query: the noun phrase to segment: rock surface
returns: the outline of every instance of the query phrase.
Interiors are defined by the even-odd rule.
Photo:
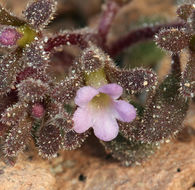
[[[193,187],[195,180],[195,136],[190,136],[185,133],[185,137],[180,136],[179,140],[163,145],[159,151],[153,156],[144,162],[143,165],[126,168],[122,167],[117,163],[110,160],[103,159],[103,156],[95,157],[96,146],[91,154],[86,154],[85,150],[81,151],[77,151],[73,154],[65,155],[63,156],[67,159],[63,162],[75,163],[69,168],[65,169],[65,172],[60,175],[57,179],[58,183],[63,185],[58,186],[58,190],[68,189],[73,190],[79,189],[80,190],[142,190],[188,190]]]
[[[16,165],[14,167],[10,167],[5,165],[1,163],[0,166],[0,190],[54,190],[55,180],[55,178],[50,174],[49,170],[45,168],[43,163],[41,164],[37,162],[30,163],[32,162],[28,161],[28,162],[23,159],[25,158],[19,158]]]

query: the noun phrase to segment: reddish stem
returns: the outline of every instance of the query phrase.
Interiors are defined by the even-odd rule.
[[[100,22],[98,28],[98,32],[104,43],[106,43],[107,36],[113,21],[119,9],[119,7],[117,3],[113,1],[108,1],[106,5],[105,9],[100,20]]]
[[[153,38],[153,36],[157,33],[163,28],[180,27],[184,27],[184,23],[178,22],[174,22],[174,23],[158,25],[159,26],[150,26],[139,29],[132,31],[125,36],[119,39],[110,45],[110,47],[108,47],[107,51],[110,55],[114,57],[115,56],[121,52],[126,48],[136,43]]]
[[[62,35],[59,35],[53,38],[50,38],[46,44],[45,48],[45,52],[46,51],[50,52],[52,50],[56,47],[58,47],[62,45],[77,45],[81,47],[81,48],[85,48],[87,45],[87,43],[84,38],[85,36],[85,35],[80,33],[76,33],[72,32],[74,33],[66,33]]]
[[[53,38],[50,38],[46,44],[45,49],[45,51],[51,52],[54,48],[63,45],[76,45],[82,48],[83,49],[87,47],[88,46],[88,42],[92,40],[96,44],[106,51],[109,55],[113,57],[117,55],[123,51],[124,49],[129,47],[134,44],[145,40],[149,40],[153,38],[154,35],[164,28],[179,27],[177,28],[184,27],[185,27],[185,24],[181,22],[175,22],[173,23],[165,24],[154,26],[150,26],[135,30],[117,40],[108,47],[104,47],[105,40],[103,44],[102,42],[102,38],[98,38],[100,36],[95,33],[77,33],[79,32],[66,33],[62,35],[59,35]]]

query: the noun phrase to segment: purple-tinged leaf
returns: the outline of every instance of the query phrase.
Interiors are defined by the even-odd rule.
[[[139,141],[140,134],[140,130],[138,129],[142,126],[141,119],[142,117],[137,116],[135,120],[134,121],[130,123],[118,121],[118,126],[119,124],[120,131],[122,135],[123,136],[130,141]]]
[[[1,114],[5,111],[6,111],[7,108],[14,104],[19,100],[17,100],[17,96],[16,92],[12,92],[12,90],[9,94],[5,95],[2,98],[1,96],[0,103],[0,114]],[[4,133],[7,133],[10,127],[8,126],[4,123],[4,125],[0,120],[0,138],[6,134]]]
[[[29,102],[39,102],[43,100],[49,92],[49,88],[48,84],[43,82],[40,80],[35,80],[31,78],[29,78],[23,81],[19,84],[17,85],[18,93],[18,94],[20,101]]]
[[[73,64],[72,70],[72,74],[77,73],[75,74],[81,73],[85,74],[83,73],[89,74],[87,73],[92,72],[99,69],[103,68],[106,62],[112,62],[112,61],[108,55],[106,54],[99,48],[94,45],[89,46],[91,47],[85,49],[82,53],[78,59],[78,61],[76,60]]]
[[[62,146],[64,150],[73,150],[80,147],[86,139],[88,137],[89,133],[89,131],[88,131],[84,133],[79,134],[75,132],[75,131],[71,129],[72,130],[64,131],[62,142]]]
[[[165,29],[161,30],[158,34],[155,35],[155,40],[157,45],[162,48],[173,53],[177,53],[188,46],[191,36],[186,30],[185,28],[177,29],[179,28],[172,28],[168,29]]]
[[[48,104],[46,108],[46,116],[45,118],[50,121],[48,122],[55,126],[59,128],[63,131],[67,131],[71,129],[73,125],[73,122],[70,115],[68,114],[64,108],[63,104],[58,103],[54,102],[52,102]]]
[[[4,109],[6,109],[14,104],[18,102],[17,92],[15,91],[11,91],[11,92],[5,95],[0,98],[0,114],[6,110]]]
[[[75,76],[68,79],[68,78],[56,84],[52,90],[51,94],[51,98],[52,98],[56,101],[60,103],[66,104],[67,103],[75,97],[77,90],[83,86],[83,77],[81,76]]]
[[[44,50],[43,43],[41,42],[37,42],[32,43],[29,45],[27,45],[23,53],[23,61],[27,68],[28,67],[32,67],[34,69],[38,69],[38,70],[42,69],[46,69],[48,65],[49,56],[48,52],[45,52]]]
[[[53,15],[55,11],[57,3],[57,1],[53,0],[35,0],[35,1],[28,5],[27,9],[23,13],[26,20],[29,23],[34,27],[37,29],[40,29],[47,25],[52,18],[53,20]]]
[[[110,82],[116,83],[123,87],[125,91],[126,91],[131,94],[137,93],[142,91],[144,90],[148,90],[156,87],[157,83],[157,77],[155,73],[151,70],[147,69],[139,68],[131,70],[125,70],[119,69],[113,65],[107,64],[105,66],[105,72],[107,77]]]
[[[13,52],[8,54],[4,57],[3,58],[0,62],[1,67],[0,68],[0,95],[3,95],[10,91],[11,89],[15,89],[16,76],[18,72],[22,70],[22,65],[20,60],[22,56],[22,52],[18,49]]]
[[[33,67],[26,67],[25,69],[18,73],[18,74],[16,78],[16,82],[17,84],[24,80],[28,78],[33,78],[35,77],[31,77],[35,75],[33,74],[37,72],[37,70],[32,68]]]
[[[31,136],[31,132],[32,122],[25,118],[20,118],[17,125],[13,126],[8,133],[5,140],[3,148],[4,154],[7,156],[16,156],[18,152],[22,151],[25,147],[28,142],[29,142]]]
[[[8,132],[9,128],[8,126],[0,122],[0,137],[2,137]]]
[[[47,158],[56,157],[57,153],[61,146],[62,141],[62,137],[61,133],[60,128],[59,128],[54,125],[50,123],[47,123],[40,129],[39,134],[37,138],[37,143],[39,151],[39,154]]]
[[[154,142],[158,141],[165,140],[175,135],[175,134],[183,129],[183,122],[187,113],[188,107],[188,102],[186,99],[179,95],[179,79],[170,74],[165,80],[159,87],[155,95],[151,99],[150,104],[146,107],[144,115],[140,120],[140,123],[138,124],[136,133],[138,134],[140,140],[144,142]]]
[[[55,116],[52,120],[51,122],[56,126],[61,129],[62,132],[67,133],[65,132],[70,131],[73,126],[73,122],[70,115],[67,113],[63,107],[61,107],[59,113],[55,115]]]
[[[54,100],[53,102],[51,102],[47,103],[46,108],[46,119],[48,120],[52,118],[53,121],[54,119],[56,116],[56,115],[60,115],[63,111],[64,110],[63,105],[63,104],[55,102]]]
[[[13,167],[15,165],[16,161],[16,157],[14,156],[8,156],[4,154],[2,148],[0,147],[1,148],[0,157],[3,162],[7,165]]]
[[[27,115],[27,111],[26,113],[27,107],[27,105],[25,104],[17,103],[15,104],[11,107],[7,108],[1,115],[1,121],[2,123],[7,125],[8,126],[17,126],[19,121],[20,121],[21,118],[25,118]]]

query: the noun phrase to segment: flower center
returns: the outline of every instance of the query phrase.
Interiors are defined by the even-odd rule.
[[[110,96],[106,94],[102,93],[100,93],[94,97],[90,102],[90,103],[93,107],[93,108],[97,109],[101,109],[107,107],[109,107],[111,104],[112,100]]]

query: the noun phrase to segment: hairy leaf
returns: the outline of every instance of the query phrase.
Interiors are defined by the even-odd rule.
[[[185,118],[188,108],[188,102],[184,98],[179,95],[179,80],[171,75],[170,76],[166,78],[164,82],[162,83],[154,96],[151,100],[151,104],[146,108],[145,113],[143,119],[141,119],[140,135],[140,139],[144,141],[145,142],[153,142],[158,141],[169,138],[171,136],[172,136],[183,128],[182,124]]]
[[[78,89],[82,87],[83,83],[83,78],[80,76],[75,76],[70,78],[68,78],[56,84],[52,90],[51,95],[52,98],[56,101],[63,104],[67,103],[74,98]]]
[[[44,125],[39,132],[39,134],[37,138],[37,143],[39,151],[39,154],[47,158],[56,157],[57,153],[61,146],[62,140],[61,131],[60,133],[60,128],[59,128],[52,124],[48,122],[49,123],[44,124]]]
[[[8,54],[4,57],[3,58],[0,62],[1,67],[0,68],[0,95],[3,95],[10,91],[11,89],[15,89],[15,85],[14,84],[16,80],[16,76],[19,71],[21,71],[22,67],[20,59],[22,56],[22,55],[21,51],[17,49],[13,52]]]
[[[176,28],[172,28],[170,29],[165,29],[161,30],[158,34],[155,35],[155,40],[157,45],[162,48],[173,53],[177,53],[188,46],[191,36],[189,33],[188,34],[185,28],[178,29]]]
[[[104,66],[106,62],[111,62],[111,60],[108,55],[107,55],[99,48],[93,45],[92,45],[88,48],[87,48],[84,50],[79,58],[78,62],[76,61],[73,66],[73,70],[72,71],[77,73],[82,72],[92,72],[96,70],[100,69]]]
[[[29,78],[23,81],[19,84],[17,85],[18,93],[18,94],[20,101],[31,102],[39,102],[43,100],[48,94],[49,92],[49,88],[48,84],[43,82],[40,80],[35,80],[31,78]]]
[[[8,126],[17,126],[19,121],[22,119],[20,118],[25,118],[27,115],[27,111],[26,113],[27,107],[29,105],[18,103],[15,104],[11,107],[7,108],[1,115],[1,121],[2,123],[7,125]]]
[[[47,25],[49,22],[53,17],[54,12],[56,8],[57,1],[53,0],[37,0],[32,3],[28,5],[27,9],[25,10],[23,14],[24,14],[25,18],[27,21],[29,23],[34,27],[37,29],[39,29]]]
[[[105,67],[106,76],[107,76],[110,82],[115,82],[123,87],[128,93],[132,94],[140,92],[144,90],[148,90],[155,87],[157,84],[157,77],[155,73],[152,70],[140,68],[131,70],[125,70],[119,69],[115,67],[108,64],[106,64]]]
[[[182,74],[181,85],[180,83],[181,87],[180,90],[181,94],[185,97],[194,97],[195,95],[195,72],[194,74],[195,68],[195,59],[191,59],[187,64],[185,69]]]
[[[184,5],[180,5],[177,10],[178,11],[176,11],[178,16],[182,19],[186,21],[188,19],[192,12],[194,8],[192,4],[182,4]]]
[[[64,131],[63,137],[62,144],[64,150],[73,150],[80,147],[86,139],[88,137],[89,133],[89,131],[88,131],[84,133],[79,134],[77,133],[73,130],[67,130],[69,131]]]
[[[146,107],[144,111],[136,120],[129,124],[120,122],[121,131],[125,137],[131,139],[135,140],[139,140],[145,143],[149,143],[161,141],[165,140],[173,136],[183,128],[182,124],[185,118],[188,108],[188,101],[179,94],[179,90],[181,79],[181,73],[179,55],[172,55],[172,72],[165,79],[160,85],[157,89],[155,93],[149,93],[148,98],[145,108]]]
[[[51,102],[46,105],[46,114],[45,119],[49,120],[49,124],[50,123],[55,126],[59,128],[60,128],[61,131],[67,131],[71,129],[73,124],[72,119],[71,121],[71,116],[67,113],[62,104],[54,102]]]
[[[13,126],[11,130],[8,133],[6,137],[5,142],[3,148],[4,154],[8,156],[16,156],[18,152],[23,150],[24,149],[26,144],[29,142],[31,136],[31,132],[32,122],[25,118],[20,118],[17,125]]]
[[[49,54],[45,52],[43,48],[43,43],[41,42],[37,42],[37,41],[29,45],[27,45],[23,53],[23,61],[27,68],[28,67],[32,67],[34,69],[38,69],[38,70],[42,69],[46,69],[48,65]]]
[[[154,144],[149,144],[143,143],[139,141],[129,141],[122,136],[123,135],[118,135],[118,137],[113,140],[109,142],[105,142],[101,141],[101,142],[104,146],[107,152],[112,154],[112,156],[120,161],[125,166],[130,166],[134,164],[139,164],[150,155],[153,154],[158,145]]]

